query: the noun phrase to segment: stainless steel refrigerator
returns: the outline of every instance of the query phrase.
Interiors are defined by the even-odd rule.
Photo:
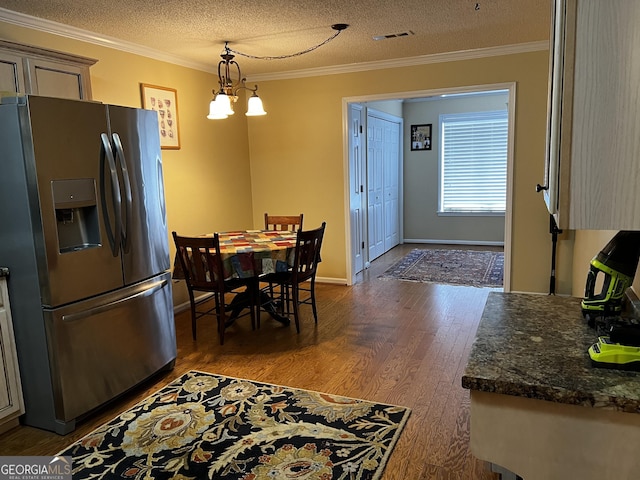
[[[92,411],[161,370],[174,368],[176,349],[161,153],[156,112],[92,102],[32,96],[3,98],[0,104],[0,265],[10,267],[9,291],[26,412],[22,423],[65,434]]]

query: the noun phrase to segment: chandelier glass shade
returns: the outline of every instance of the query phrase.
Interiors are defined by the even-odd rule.
[[[214,98],[210,101],[208,119],[224,119],[234,114],[233,104],[237,102],[238,98],[238,92],[241,90],[247,90],[253,93],[248,102],[247,116],[255,116],[266,115],[261,99],[257,94],[257,84],[252,88],[245,85],[246,80],[242,75],[240,68],[229,48],[225,43],[225,51],[221,56],[222,60],[218,63],[218,75],[219,89],[217,92],[213,90]],[[234,81],[232,78],[232,71],[236,74],[237,79]]]

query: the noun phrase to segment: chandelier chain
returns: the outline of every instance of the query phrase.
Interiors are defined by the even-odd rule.
[[[258,56],[244,53],[236,50],[229,47],[227,43],[225,45],[225,49],[233,53],[247,58],[263,60],[274,60],[290,58],[302,55],[311,52],[328,43],[337,37],[345,28],[341,28],[336,31],[333,35],[322,42],[318,44],[301,51],[295,53],[283,55],[273,56]]]

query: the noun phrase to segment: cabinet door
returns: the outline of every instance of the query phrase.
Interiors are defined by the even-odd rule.
[[[18,372],[15,348],[15,343],[12,330],[11,321],[6,309],[3,306],[0,310],[0,424],[3,419],[15,414],[22,413],[21,387]],[[0,295],[2,290],[0,287]]]
[[[8,53],[0,52],[0,92],[23,93],[25,92],[24,79],[22,68],[22,57]]]
[[[575,43],[576,0],[554,0],[552,4],[551,19],[551,45],[549,73],[546,158],[544,182],[541,187],[548,210],[554,217],[559,228],[569,228],[569,215],[570,193],[569,186],[571,161],[570,163],[571,146],[570,137],[573,120],[572,115],[573,93],[573,58]]]
[[[560,163],[559,141],[561,117],[562,83],[564,52],[564,32],[565,10],[563,1],[557,0],[552,2],[550,40],[551,51],[550,56],[548,94],[548,108],[546,148],[546,158],[544,180],[541,190],[543,190],[546,205],[550,214],[558,215],[558,188],[559,174],[558,170]]]
[[[57,97],[73,99],[91,99],[89,83],[86,79],[89,75],[85,68],[72,65],[67,65],[60,63],[37,59],[27,58],[26,63],[29,74],[27,79],[28,89],[31,93],[44,96]]]
[[[640,38],[637,31],[640,20],[640,1],[623,1],[577,0],[577,7],[573,83],[573,122],[571,134],[571,177],[570,226],[575,229],[640,230],[640,196],[637,189],[640,184],[640,125],[637,118],[640,107]]]
[[[640,44],[638,40],[637,26],[640,21],[640,2],[604,2],[600,0],[554,0],[552,14],[552,35],[553,49],[550,66],[548,135],[547,142],[547,166],[543,188],[550,213],[554,214],[559,227],[569,229],[624,230],[640,230],[640,196],[636,193],[640,181],[640,129],[637,119],[640,103],[638,88],[640,84]]]

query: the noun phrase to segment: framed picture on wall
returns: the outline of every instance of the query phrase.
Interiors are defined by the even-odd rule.
[[[175,89],[145,84],[141,84],[142,106],[145,109],[155,110],[158,114],[158,118],[161,149],[180,149],[179,127],[178,120],[177,93]]]
[[[420,150],[431,150],[432,138],[432,124],[421,124],[417,125],[411,125],[411,151]]]

